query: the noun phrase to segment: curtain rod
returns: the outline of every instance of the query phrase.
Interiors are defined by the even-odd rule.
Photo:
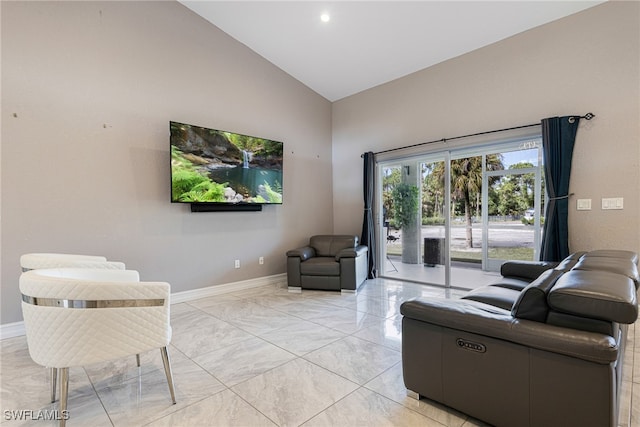
[[[537,126],[540,126],[540,123],[534,123],[536,124],[531,124],[501,129],[482,132],[460,136],[453,137],[449,138],[441,138],[441,139],[424,142],[406,146],[389,149],[373,153],[375,155],[421,146],[441,142],[445,142],[460,139],[488,134],[501,132]],[[595,115],[589,112],[583,116],[570,116],[568,120],[572,123],[574,122],[576,118],[591,120]],[[360,158],[364,157],[363,153]]]

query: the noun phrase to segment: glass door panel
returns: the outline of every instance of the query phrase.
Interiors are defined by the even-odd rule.
[[[394,217],[393,192],[401,181],[401,165],[390,165],[381,167],[382,185],[381,197],[382,201],[382,239],[381,252],[382,258],[381,269],[382,275],[390,277],[396,277],[400,274],[397,265],[399,263],[402,252],[402,242],[400,229],[396,226]]]
[[[488,271],[498,271],[502,263],[507,260],[537,260],[540,237],[542,193],[542,175],[539,167],[541,163],[538,148],[494,154],[502,159],[504,170],[485,170],[484,182],[487,188],[486,197],[487,211],[484,220],[487,245],[483,250],[484,269]]]
[[[482,254],[483,240],[481,216],[482,208],[482,198],[483,156],[475,155],[460,157],[452,155],[450,163],[451,175],[450,193],[451,201],[450,224],[451,287],[474,288],[485,284],[482,272]]]
[[[381,166],[382,235],[382,274],[386,277],[444,286],[446,282],[446,262],[447,252],[445,219],[446,205],[444,182],[446,164],[445,160],[441,157],[407,161],[396,164],[389,164]],[[404,203],[405,197],[415,197],[415,210],[409,220],[403,218],[402,212],[406,212],[409,205]]]
[[[420,244],[423,276],[427,283],[446,285],[446,270],[448,254],[448,249],[446,227],[446,214],[447,208],[445,196],[445,181],[446,171],[444,159],[431,159],[419,163],[421,173],[421,227]]]

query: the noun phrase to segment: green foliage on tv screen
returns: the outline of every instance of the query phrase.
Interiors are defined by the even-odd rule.
[[[183,153],[173,145],[171,148],[172,180],[172,200],[183,202],[197,202],[224,201],[224,191],[225,185],[216,183],[198,172],[190,161],[184,158]]]
[[[189,191],[181,194],[178,199],[182,202],[197,202],[220,201],[224,201],[224,186],[209,181],[205,181],[198,184]]]
[[[280,142],[267,139],[254,137],[228,132],[219,132],[223,135],[233,144],[240,149],[252,152],[254,155],[261,156],[269,156],[282,157],[283,153],[283,144]]]
[[[265,182],[264,186],[267,198],[267,200],[259,194],[254,200],[259,203],[263,203],[267,202],[270,203],[282,203],[282,194],[277,192],[273,190],[269,184]]]

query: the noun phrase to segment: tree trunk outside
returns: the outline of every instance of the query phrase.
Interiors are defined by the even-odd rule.
[[[466,230],[466,244],[468,249],[472,249],[473,247],[472,225],[471,206],[469,198],[469,194],[466,190],[464,194],[465,202],[465,208]]]

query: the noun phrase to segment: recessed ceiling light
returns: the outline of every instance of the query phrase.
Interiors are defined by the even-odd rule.
[[[323,13],[320,17],[321,21],[324,22],[329,22],[330,20],[330,15],[327,13]]]

